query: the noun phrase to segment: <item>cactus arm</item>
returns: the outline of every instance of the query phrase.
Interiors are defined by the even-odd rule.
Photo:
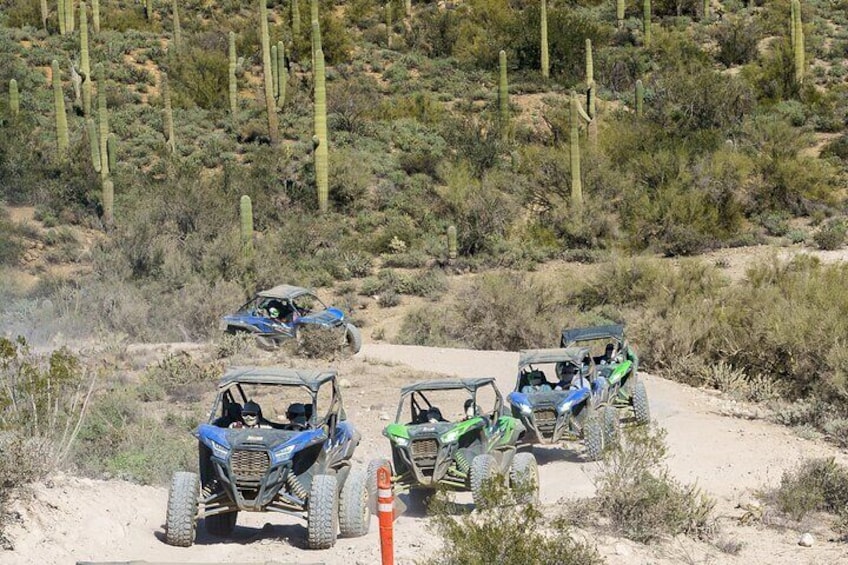
[[[54,59],[51,64],[52,70],[52,80],[54,95],[54,105],[56,117],[57,139],[58,152],[61,158],[67,153],[69,146],[69,139],[67,117],[65,107],[58,61]]]
[[[315,135],[318,139],[318,144],[314,152],[315,163],[316,185],[319,208],[320,212],[326,212],[328,208],[328,148],[326,104],[325,72],[323,51],[319,49],[315,55],[314,84],[314,123]]]
[[[268,125],[269,131],[269,138],[274,146],[278,141],[278,123],[273,92],[273,81],[271,67],[271,55],[268,23],[267,0],[259,0],[260,10],[261,45],[263,65],[264,90]]]

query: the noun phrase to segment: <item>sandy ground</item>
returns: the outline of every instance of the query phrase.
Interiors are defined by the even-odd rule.
[[[709,544],[680,538],[648,546],[609,536],[595,537],[599,550],[611,564],[652,563],[848,563],[846,550],[824,526],[808,526],[817,539],[812,549],[797,546],[799,531],[740,525],[740,502],[750,501],[754,490],[779,482],[782,472],[809,457],[832,456],[847,464],[847,455],[825,443],[799,438],[786,428],[755,420],[738,419],[722,415],[728,404],[716,394],[645,375],[654,419],[668,431],[669,467],[678,480],[696,483],[716,499],[721,531],[717,539],[741,543],[743,549],[733,556]],[[36,487],[10,510],[20,512],[20,523],[11,530],[15,550],[0,552],[0,563],[11,565],[66,564],[78,561],[221,562],[287,562],[368,564],[380,562],[376,517],[367,537],[339,540],[334,548],[324,551],[305,551],[305,524],[297,518],[273,514],[241,514],[234,537],[226,541],[206,536],[201,526],[198,541],[192,548],[172,548],[163,542],[167,489],[114,481],[100,481],[60,475]],[[465,376],[495,376],[503,392],[511,389],[518,354],[375,344],[366,344],[360,354],[338,367],[351,385],[344,391],[348,415],[364,435],[356,454],[356,463],[362,465],[375,456],[388,454],[388,445],[380,433],[387,415],[393,415],[399,385],[421,378],[421,373],[407,369]],[[574,449],[536,450],[541,467],[541,499],[548,515],[556,515],[559,500],[592,496],[597,465],[584,460],[578,446]],[[397,563],[412,563],[427,557],[440,546],[427,519],[407,514],[394,523]]]

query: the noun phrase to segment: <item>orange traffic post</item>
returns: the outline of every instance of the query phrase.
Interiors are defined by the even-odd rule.
[[[394,565],[393,532],[393,521],[394,517],[393,500],[393,496],[391,484],[391,474],[387,466],[382,466],[377,471],[378,501],[377,507],[379,520],[380,538],[382,561],[382,565]]]

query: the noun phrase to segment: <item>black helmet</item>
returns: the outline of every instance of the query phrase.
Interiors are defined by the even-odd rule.
[[[434,406],[427,410],[427,421],[434,420],[438,422],[443,420],[441,410]]]
[[[242,416],[261,416],[261,408],[257,402],[251,401],[247,401],[244,405],[241,411]]]
[[[293,403],[287,408],[286,415],[288,419],[293,421],[297,418],[301,418],[305,420],[306,416],[306,406],[302,403]]]

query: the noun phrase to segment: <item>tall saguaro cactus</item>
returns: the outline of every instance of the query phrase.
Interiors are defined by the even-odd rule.
[[[708,21],[710,19],[711,15],[711,0],[703,0],[703,9],[702,7],[703,15],[703,19],[704,21]]]
[[[153,17],[153,0],[146,0],[145,5],[145,16],[148,21],[152,21]]]
[[[85,0],[80,0],[80,20],[79,24],[80,34],[80,69],[83,75],[82,90],[83,110],[84,116],[88,117],[91,112],[92,92],[88,34],[88,23]]]
[[[588,127],[589,137],[590,143],[593,148],[597,146],[598,130],[598,123],[596,111],[596,84],[594,80],[594,71],[592,45],[591,39],[585,39],[586,59],[587,105],[587,113],[590,119]]]
[[[67,34],[73,33],[75,29],[74,10],[74,0],[65,0],[64,4],[65,10],[65,26]]]
[[[276,145],[278,141],[278,123],[273,92],[273,80],[272,76],[270,44],[268,24],[267,0],[259,0],[260,10],[261,46],[262,52],[264,83],[264,89],[267,117],[269,132],[269,138],[272,144]]]
[[[580,158],[579,135],[579,119],[584,119],[588,124],[592,121],[580,105],[578,98],[575,92],[571,90],[570,101],[570,156],[571,178],[572,183],[571,190],[572,205],[576,208],[582,207],[583,201],[582,180]]]
[[[293,40],[297,40],[300,35],[301,31],[301,19],[299,7],[299,0],[291,0],[291,25]]]
[[[455,225],[450,225],[447,229],[448,254],[448,258],[451,262],[457,258],[457,231]]]
[[[230,111],[233,128],[235,130],[237,126],[238,110],[238,90],[236,73],[237,61],[237,57],[235,41],[235,32],[229,31],[229,45],[228,49],[229,63],[228,69],[229,83],[229,97]]]
[[[166,145],[171,154],[176,151],[175,142],[174,125],[168,76],[166,72],[161,72],[161,91],[163,98],[164,108],[163,115],[164,133],[166,140]]]
[[[179,16],[178,5],[177,0],[172,0],[173,35],[173,42],[176,53],[180,53],[182,40],[181,36],[181,28]]]
[[[57,13],[59,29],[60,35],[64,35],[67,33],[66,22],[66,2],[70,0],[58,0],[57,5]]]
[[[93,167],[96,173],[100,173],[101,169],[101,160],[98,135],[97,132],[97,127],[93,118],[86,118],[86,131],[90,147],[90,154]]]
[[[92,22],[93,30],[96,34],[100,32],[100,7],[99,0],[92,0],[91,4],[92,10]]]
[[[800,0],[791,0],[790,31],[790,36],[793,52],[794,74],[795,82],[800,85],[804,82],[805,68],[805,39],[804,35]]]
[[[117,137],[114,133],[110,133],[107,139],[107,158],[109,165],[110,171],[115,171],[117,167]]]
[[[650,45],[652,39],[651,24],[651,15],[652,11],[651,4],[651,0],[644,0],[643,7],[643,21],[644,45]]]
[[[276,55],[276,60],[277,104],[277,108],[282,109],[285,103],[286,97],[286,88],[288,79],[285,61],[285,48],[283,42],[279,41],[277,44]]]
[[[624,28],[625,8],[625,0],[616,0],[616,10],[617,28]]]
[[[20,104],[20,99],[17,81],[14,78],[9,81],[9,104],[11,112],[13,116],[17,116],[19,114]]]
[[[392,48],[392,3],[388,1],[385,5],[385,20],[387,31],[387,48],[390,49]]]
[[[40,0],[40,12],[41,16],[42,26],[45,32],[48,30],[47,22],[49,18],[49,9],[48,5],[47,0]]]
[[[51,63],[52,73],[52,80],[54,95],[54,105],[56,117],[57,142],[58,152],[60,157],[65,155],[69,147],[69,139],[68,126],[58,61],[54,59]]]
[[[509,123],[509,108],[508,89],[507,66],[506,52],[500,49],[499,56],[499,78],[498,101],[499,114],[501,137],[504,138],[508,137]]]
[[[252,203],[251,198],[247,195],[242,195],[240,199],[240,231],[242,248],[242,252],[246,262],[250,263],[253,259],[254,251],[253,239],[254,229]]]
[[[98,103],[99,137],[100,169],[101,179],[105,182],[108,177],[110,172],[108,164],[108,151],[107,142],[109,133],[108,112],[106,100],[106,88],[105,71],[102,63],[98,63],[95,69],[95,73],[97,81],[97,99]],[[106,213],[104,208],[104,215]]]
[[[326,102],[325,71],[323,50],[319,49],[315,52],[314,85],[314,122],[315,138],[317,138],[317,145],[314,150],[316,185],[319,209],[322,213],[327,211],[328,207],[328,144]]]
[[[547,14],[546,0],[541,0],[541,9],[540,14],[541,22],[540,26],[541,30],[540,46],[541,52],[541,71],[543,78],[549,78],[550,68],[549,60],[548,39]]]

